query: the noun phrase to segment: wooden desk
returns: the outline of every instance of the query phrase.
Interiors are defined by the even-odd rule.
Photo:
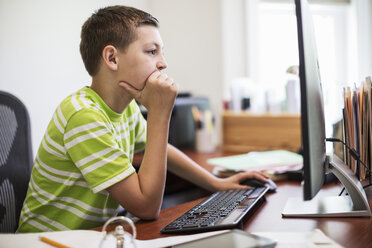
[[[244,230],[250,232],[274,232],[287,231],[291,232],[302,231],[309,231],[318,228],[331,238],[344,247],[363,248],[372,246],[372,218],[282,218],[281,213],[288,197],[302,197],[302,189],[299,182],[279,182],[277,193],[270,193],[266,195],[267,201],[262,204],[253,215],[246,220],[244,226]],[[159,217],[156,221],[141,221],[136,224],[138,236],[138,238],[143,240],[169,236],[160,234],[160,230],[172,221],[204,199],[200,199],[194,201],[185,203],[178,206],[162,210]],[[206,160],[211,156],[218,154],[197,154],[191,152],[185,152],[208,169],[213,167],[206,165]],[[332,194],[337,195],[342,188],[336,184],[329,184],[322,190],[321,194]],[[372,189],[367,189],[366,191],[369,201],[370,206],[372,206]]]

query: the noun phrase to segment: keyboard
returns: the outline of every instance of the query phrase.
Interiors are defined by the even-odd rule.
[[[160,232],[164,234],[200,232],[224,229],[229,229],[242,227],[242,220],[247,214],[254,211],[265,199],[264,195],[270,189],[267,187],[255,187],[255,188],[236,190],[220,191],[213,194],[203,201],[163,228]]]

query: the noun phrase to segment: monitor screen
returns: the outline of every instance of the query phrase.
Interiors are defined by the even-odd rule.
[[[312,22],[312,17],[306,0],[296,0],[297,32],[298,30],[299,68],[301,99],[301,121],[304,168],[304,179],[303,183],[304,195],[304,200],[309,200],[313,198],[323,185],[325,172],[326,153],[325,148],[325,126],[323,102],[322,88],[318,62],[316,43],[314,30]]]
[[[312,17],[306,0],[295,0],[298,31],[298,39],[300,68],[301,112],[302,143],[303,147],[304,176],[303,185],[304,194],[302,198],[289,197],[282,213],[283,217],[363,217],[372,215],[367,199],[366,195],[360,182],[351,170],[346,166],[342,160],[335,155],[326,156],[325,141],[325,125],[323,103],[323,98],[314,31],[312,23]],[[318,197],[314,197],[323,186],[325,174],[327,172],[331,172],[337,177],[345,188],[348,194],[340,196],[325,196],[324,194]]]

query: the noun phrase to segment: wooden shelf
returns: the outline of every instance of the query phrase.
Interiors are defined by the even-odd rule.
[[[272,150],[277,149],[284,149],[297,152],[301,145],[301,126],[300,115],[296,114],[288,114],[284,113],[275,115],[273,114],[254,114],[247,112],[236,113],[228,111],[223,113],[223,149],[227,152],[240,152],[242,153],[252,151]]]

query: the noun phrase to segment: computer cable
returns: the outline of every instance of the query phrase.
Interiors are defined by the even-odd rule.
[[[366,188],[372,185],[371,178],[371,171],[367,166],[360,158],[360,156],[358,152],[354,149],[348,146],[343,140],[336,138],[326,138],[325,140],[328,142],[337,142],[341,143],[346,147],[349,152],[349,153],[358,163],[362,164],[365,169],[366,169],[366,173],[369,180],[369,183],[366,185],[362,187],[365,188]],[[342,195],[345,189],[345,187],[343,187],[343,188],[339,195]]]

